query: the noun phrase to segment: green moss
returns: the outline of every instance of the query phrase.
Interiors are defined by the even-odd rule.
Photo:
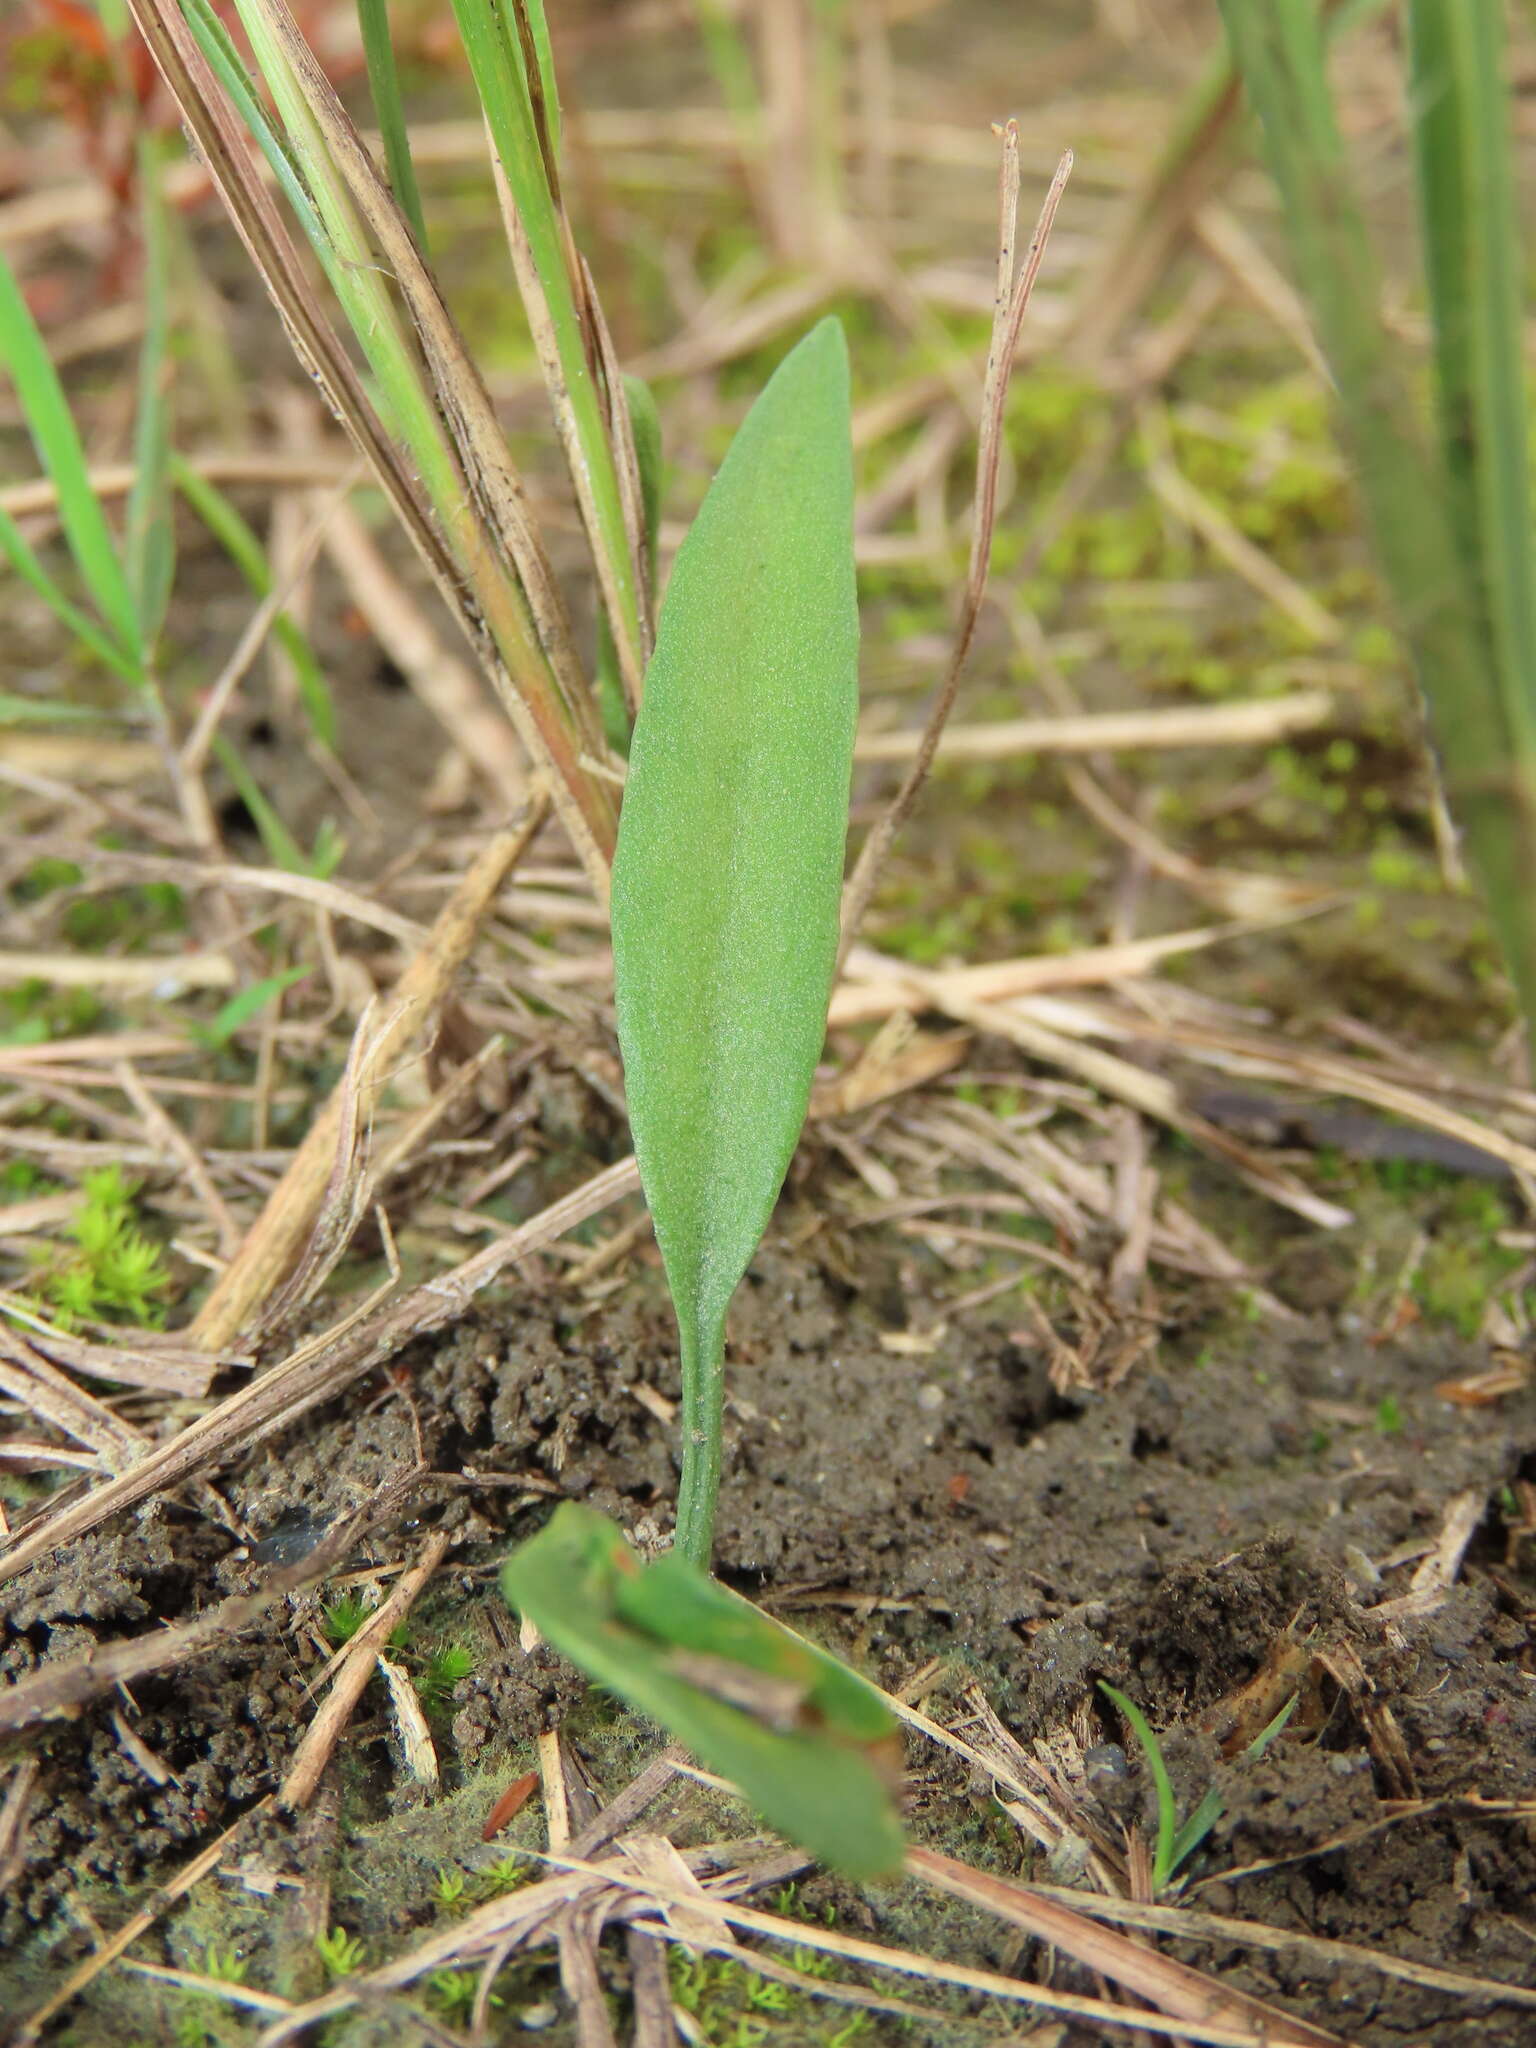
[[[1499,1235],[1510,1227],[1510,1214],[1503,1194],[1486,1183],[1462,1179],[1454,1184],[1441,1209],[1411,1288],[1416,1302],[1427,1321],[1448,1324],[1467,1340],[1477,1335],[1490,1302],[1522,1263],[1522,1252],[1497,1242]]]
[[[170,1281],[160,1248],[137,1228],[132,1202],[136,1184],[126,1181],[115,1165],[84,1175],[81,1201],[66,1229],[75,1249],[50,1253],[32,1277],[32,1289],[62,1327],[71,1329],[83,1321],[94,1320],[157,1328],[163,1321]]]

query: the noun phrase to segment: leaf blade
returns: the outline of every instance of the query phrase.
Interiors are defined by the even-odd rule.
[[[675,562],[635,731],[614,869],[612,907],[616,1001],[636,1153],[678,1316],[685,1372],[685,1443],[718,1449],[719,1361],[727,1305],[765,1228],[805,1116],[834,967],[857,693],[858,622],[852,546],[852,474],[847,356],[840,325],[824,320],[781,364],[742,427]],[[685,1462],[678,1542],[697,1562],[705,1549],[717,1470]]]

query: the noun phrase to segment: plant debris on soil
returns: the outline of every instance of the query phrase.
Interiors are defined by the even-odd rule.
[[[177,368],[187,450],[258,525],[335,700],[336,750],[308,729],[284,646],[270,645],[230,696],[225,727],[258,788],[208,768],[212,845],[193,841],[156,736],[9,579],[0,696],[91,703],[99,720],[0,722],[5,837],[0,993],[0,2010],[18,2042],[458,2041],[1094,2044],[1114,2040],[1517,2048],[1536,2039],[1536,1440],[1530,1388],[1536,1105],[1485,926],[1464,885],[1259,180],[1160,189],[1152,167],[1214,31],[1214,9],[888,3],[863,8],[842,203],[867,242],[767,256],[686,13],[589,7],[560,24],[578,220],[624,356],[656,380],[667,437],[667,553],[753,391],[815,309],[837,304],[853,344],[865,648],[855,838],[881,814],[947,657],[993,280],[994,117],[1020,116],[1026,180],[1078,153],[1011,396],[991,592],[941,763],[848,959],[804,1143],[731,1318],[719,1575],[868,1674],[906,1717],[907,1875],[858,1889],[767,1838],[726,1788],[521,1633],[496,1588],[500,1560],[564,1498],[590,1502],[651,1550],[669,1537],[676,1486],[676,1339],[628,1148],[604,917],[402,546],[364,518],[300,541],[349,474],[224,226],[187,186],[186,243],[223,338]],[[120,224],[61,121],[20,107],[0,240],[32,289],[103,468],[124,459],[134,323],[107,319]],[[492,192],[445,54],[422,36],[423,163],[441,263],[558,543],[571,525],[507,282],[484,284]],[[260,600],[184,511],[166,697],[189,727]],[[1406,176],[1388,30],[1352,38],[1343,89],[1390,227]],[[0,393],[0,499],[46,547],[54,516],[9,396]],[[1154,1898],[1161,1770],[1191,1844]],[[1114,265],[1136,218],[1165,254],[1137,292]],[[256,1219],[287,1248],[270,1270],[252,1252]],[[1155,1760],[1102,1686],[1146,1715]],[[303,857],[278,860],[264,801]]]

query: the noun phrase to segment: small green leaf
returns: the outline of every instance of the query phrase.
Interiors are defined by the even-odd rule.
[[[271,1001],[308,976],[310,969],[297,966],[257,980],[228,1000],[208,1024],[193,1022],[190,1027],[194,1036],[213,1050],[222,1047],[242,1028],[256,1017]]]
[[[1129,1723],[1146,1758],[1154,1782],[1158,1819],[1152,1874],[1152,1889],[1154,1898],[1164,1889],[1173,1869],[1177,1822],[1174,1792],[1159,1742],[1138,1706],[1128,1696],[1101,1679],[1098,1687]]]
[[[799,1135],[822,1042],[835,957],[857,692],[858,625],[853,557],[848,365],[841,327],[825,320],[788,356],[750,411],[675,562],[635,731],[613,876],[612,915],[617,1013],[635,1148],[678,1318],[684,1370],[684,1462],[677,1541],[692,1562],[707,1564],[718,1479],[722,1349],[726,1308],[767,1223]]]
[[[502,1570],[504,1597],[558,1649],[596,1680],[676,1735],[706,1763],[734,1782],[773,1826],[826,1863],[860,1879],[895,1874],[905,1848],[880,1755],[895,1748],[896,1726],[876,1694],[853,1672],[787,1632],[674,1553],[643,1568],[617,1528],[590,1508],[564,1502],[543,1530],[516,1551]],[[773,1703],[771,1719],[742,1702]]]

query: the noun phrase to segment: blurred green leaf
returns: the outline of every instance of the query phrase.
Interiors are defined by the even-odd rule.
[[[307,978],[311,969],[297,966],[260,979],[239,992],[225,1003],[209,1023],[189,1019],[189,1028],[193,1036],[211,1049],[222,1048],[240,1030],[286,990]]]
[[[14,274],[0,252],[0,359],[11,375],[37,453],[57,491],[60,521],[80,574],[120,654],[141,670],[143,653],[132,595],[100,502],[90,480],[88,464],[63,388]],[[6,551],[15,566],[22,566],[12,543],[5,541]]]
[[[425,255],[429,247],[419,188],[415,173],[388,19],[387,0],[357,0],[357,10],[371,95],[385,151],[386,168],[394,196],[409,221],[420,251]]]

